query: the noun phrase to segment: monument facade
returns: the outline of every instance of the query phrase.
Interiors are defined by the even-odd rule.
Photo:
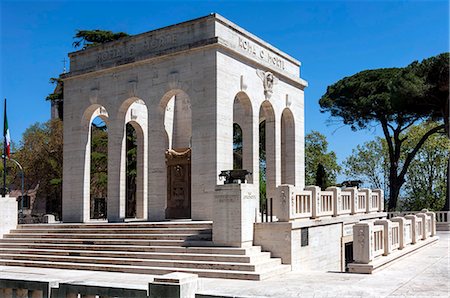
[[[94,117],[101,117],[108,127],[108,164],[107,217],[109,221],[123,221],[125,217],[125,164],[126,154],[125,150],[126,124],[131,124],[135,128],[138,139],[136,213],[138,218],[151,221],[176,218],[191,218],[195,220],[213,220],[217,187],[225,182],[219,178],[220,171],[233,169],[233,124],[239,124],[243,138],[242,167],[253,174],[247,177],[247,184],[251,185],[251,198],[259,199],[259,124],[265,120],[265,133],[267,197],[274,197],[278,186],[284,183],[304,188],[304,90],[307,84],[300,76],[300,62],[217,14],[204,17],[79,51],[70,54],[70,72],[63,75],[64,87],[64,156],[63,185],[63,222],[90,222],[90,128]]]

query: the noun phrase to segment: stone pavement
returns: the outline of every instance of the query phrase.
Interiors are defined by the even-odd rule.
[[[297,297],[450,297],[450,232],[438,232],[440,240],[435,244],[400,259],[371,275],[311,271],[307,272],[291,272],[272,279],[261,281],[246,281],[215,279],[201,279],[201,288],[199,293],[206,296],[227,297],[278,297],[282,298]],[[56,280],[87,285],[114,286],[120,286],[137,289],[147,289],[149,281],[153,280],[153,276],[137,274],[51,269],[0,266],[0,277],[5,278],[20,278],[32,280]]]

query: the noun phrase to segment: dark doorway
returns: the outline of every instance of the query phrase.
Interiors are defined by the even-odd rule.
[[[191,217],[191,148],[179,148],[177,149],[169,149],[166,153],[167,177],[167,198],[166,219],[186,219]]]
[[[353,262],[354,261],[353,256],[353,242],[347,242],[349,243],[345,243],[345,271],[347,272],[349,271],[348,266],[348,264]]]

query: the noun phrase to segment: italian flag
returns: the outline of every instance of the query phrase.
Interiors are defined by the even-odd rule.
[[[5,98],[4,113],[4,137],[5,147],[4,145],[5,150],[4,155],[5,153],[5,157],[10,158],[10,144],[11,140],[10,139],[10,135],[7,118],[6,107],[6,100]]]

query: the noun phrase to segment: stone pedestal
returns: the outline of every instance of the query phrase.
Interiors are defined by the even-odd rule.
[[[177,272],[166,274],[159,277],[155,277],[154,281],[149,283],[149,298],[195,298],[195,294],[198,288],[198,277],[196,274],[192,274]]]
[[[3,238],[3,235],[8,233],[12,229],[16,229],[18,222],[18,205],[17,201],[15,197],[11,197],[10,198],[8,194],[6,197],[0,197],[0,238]]]
[[[238,247],[251,246],[253,242],[253,226],[259,211],[259,191],[254,184],[226,184],[216,186],[215,193],[215,198],[213,214],[213,240],[214,244]]]
[[[417,223],[417,216],[413,215],[406,215],[405,218],[411,220],[412,232],[411,239],[411,243],[414,244],[421,239],[418,238]]]
[[[403,249],[408,243],[406,242],[407,236],[406,238],[405,223],[406,219],[403,217],[393,217],[395,218],[391,218],[390,221],[399,223],[399,249]]]
[[[377,220],[373,223],[376,225],[381,225],[383,226],[384,234],[383,232],[384,241],[383,239],[384,245],[384,251],[383,255],[385,256],[389,255],[392,251],[392,222],[386,219],[379,219],[381,220]]]
[[[355,263],[367,264],[372,261],[374,257],[373,254],[373,246],[374,246],[373,242],[374,240],[372,236],[373,232],[373,223],[369,222],[365,223],[358,223],[353,226],[353,256]]]
[[[296,189],[293,185],[284,184],[277,187],[278,195],[274,198],[273,205],[274,203],[273,210],[274,214],[273,215],[277,217],[280,222],[289,222],[292,217],[293,212],[292,207],[291,200],[294,200]]]

